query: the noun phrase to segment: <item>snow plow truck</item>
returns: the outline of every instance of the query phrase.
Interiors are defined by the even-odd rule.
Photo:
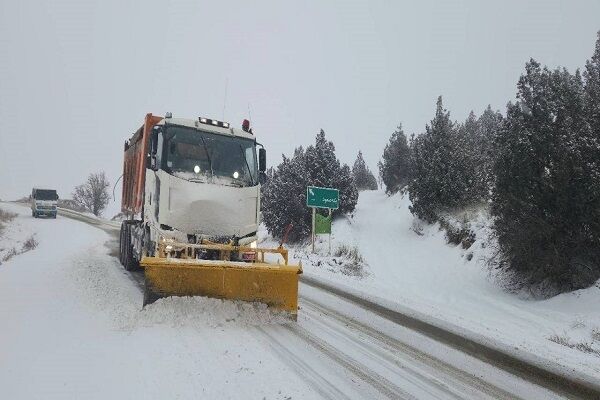
[[[147,114],[143,124],[124,144],[122,211],[125,216],[120,229],[120,261],[127,271],[143,267],[145,277],[144,306],[162,297],[173,296],[200,296],[265,303],[269,306],[286,311],[294,318],[297,314],[298,278],[302,271],[301,265],[289,265],[287,250],[281,245],[275,248],[262,248],[257,245],[257,233],[260,216],[260,186],[266,178],[266,150],[256,140],[248,121],[244,120],[241,129],[231,127],[229,123],[201,117],[197,119],[178,119],[167,113],[165,117]]]

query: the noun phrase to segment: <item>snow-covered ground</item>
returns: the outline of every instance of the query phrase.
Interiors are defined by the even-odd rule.
[[[139,276],[125,272],[114,256],[118,224],[85,217],[85,223],[60,216],[56,219],[34,219],[23,205],[0,203],[0,207],[19,214],[12,222],[12,231],[35,235],[40,244],[35,249],[17,255],[0,266],[0,386],[3,399],[108,398],[304,399],[323,398],[499,399],[553,399],[561,396],[498,368],[492,363],[469,355],[376,314],[358,304],[311,285],[301,285],[299,319],[295,323],[260,305],[203,298],[167,298],[143,308]],[[471,334],[490,322],[490,315],[479,315],[479,323],[475,312],[495,310],[495,322],[507,317],[507,327],[519,326],[514,317],[506,316],[514,305],[506,300],[477,305],[461,319],[454,318],[467,301],[465,293],[452,293],[460,284],[460,278],[450,279],[444,293],[429,272],[424,284],[417,284],[419,271],[407,269],[403,275],[401,262],[394,273],[386,273],[386,266],[373,263],[379,253],[375,247],[371,253],[360,241],[377,243],[377,234],[365,230],[374,228],[364,204],[380,201],[383,205],[397,201],[375,193],[361,194],[361,204],[352,222],[336,223],[336,241],[358,245],[368,265],[364,274],[355,274],[356,269],[343,270],[350,275],[340,274],[340,265],[315,267],[305,263],[306,274],[317,275],[394,307],[415,306],[427,319],[455,308],[443,322],[463,323]],[[463,259],[432,230],[415,239],[440,247],[439,263]],[[476,267],[456,262],[449,267],[467,270],[464,288],[483,295],[495,286],[475,291],[473,287],[487,279],[484,273],[479,281],[474,278]],[[521,338],[529,351],[539,343],[531,330],[520,329],[529,336]],[[502,329],[490,329],[489,337],[512,337]],[[389,245],[410,237],[410,233],[387,239]],[[426,251],[413,244],[413,258],[418,259]],[[431,267],[439,272],[448,266],[433,263]],[[521,310],[517,315],[524,319],[531,310]],[[580,372],[585,360],[575,357]],[[563,361],[571,354],[553,353]],[[394,225],[394,221],[384,220],[384,229]],[[2,235],[0,244],[15,240]],[[391,282],[405,275],[407,282]],[[438,292],[428,294],[426,284]],[[444,296],[453,306],[443,306]],[[359,223],[365,232],[357,233]],[[387,251],[383,240],[380,249]]]
[[[508,293],[501,288],[501,284],[486,265],[485,259],[491,255],[491,249],[487,240],[488,221],[480,215],[471,226],[479,238],[469,250],[446,244],[445,235],[438,225],[419,224],[408,211],[409,199],[398,195],[388,197],[381,191],[362,191],[353,217],[338,219],[333,224],[332,245],[333,254],[342,245],[351,248],[355,245],[364,260],[364,268],[349,268],[343,258],[310,255],[309,246],[293,248],[292,255],[303,262],[305,274],[318,277],[348,290],[448,329],[502,349],[555,370],[576,375],[586,374],[593,379],[600,379],[600,282],[593,287],[541,301]],[[317,252],[325,256],[328,251],[328,235],[321,235],[317,247]]]
[[[60,217],[56,219],[33,219],[28,209],[20,205],[1,203],[0,207],[20,214],[13,222],[16,232],[35,233],[40,245],[36,249],[16,256],[0,266],[0,379],[1,397],[6,399],[55,398],[256,398],[261,399],[318,398],[315,391],[289,369],[287,365],[269,349],[269,343],[251,327],[281,324],[281,317],[258,306],[201,298],[180,298],[164,299],[142,310],[140,290],[123,270],[104,244],[111,239],[110,235],[83,223]]]
[[[9,205],[5,206],[0,202],[0,264],[7,262],[12,258],[28,251],[35,246],[37,241],[35,231],[18,223],[12,223],[17,214],[11,210],[15,209]],[[24,210],[19,206],[18,211],[22,212]]]

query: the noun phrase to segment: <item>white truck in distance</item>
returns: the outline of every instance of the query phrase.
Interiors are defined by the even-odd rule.
[[[57,206],[58,196],[56,190],[50,189],[33,188],[30,198],[31,209],[33,217],[37,218],[41,216],[48,216],[52,218],[56,218],[57,212]]]

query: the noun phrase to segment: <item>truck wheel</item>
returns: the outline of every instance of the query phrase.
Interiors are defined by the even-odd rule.
[[[124,267],[124,256],[123,258],[124,250],[123,252],[124,246],[124,232],[125,224],[123,223],[122,222],[120,230],[119,243],[119,260],[122,266],[123,265]]]
[[[133,248],[131,242],[131,224],[126,224],[124,232],[125,232],[124,248],[124,267],[127,271],[131,271],[137,269],[137,263],[133,256]]]

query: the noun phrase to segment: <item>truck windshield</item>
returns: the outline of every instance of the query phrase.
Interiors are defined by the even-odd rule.
[[[44,190],[36,189],[35,192],[34,198],[37,200],[57,200],[58,196],[55,190]]]
[[[200,131],[190,128],[172,126],[167,128],[164,137],[162,167],[168,172],[175,176],[192,181],[217,183],[217,178],[221,183],[237,186],[252,186],[257,184],[257,168],[255,146],[254,141],[242,138],[221,135]]]

